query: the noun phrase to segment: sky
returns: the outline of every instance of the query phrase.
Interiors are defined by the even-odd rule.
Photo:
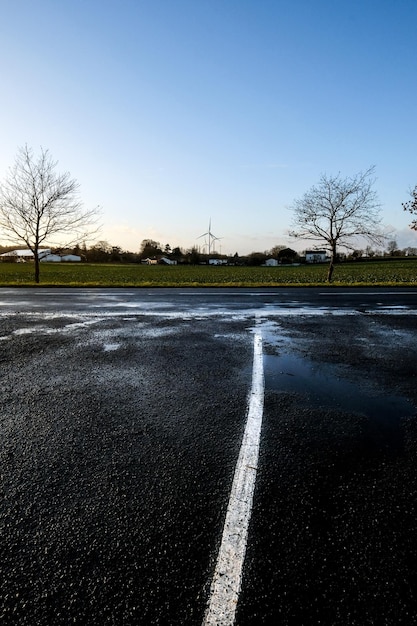
[[[317,183],[323,174],[350,177],[375,165],[375,186],[381,206],[381,217],[400,247],[417,246],[417,233],[409,228],[411,217],[401,209],[417,182],[417,4],[416,0],[163,0],[0,0],[0,179],[6,175],[20,146],[48,149],[58,164],[57,171],[69,171],[78,182],[85,208],[101,206],[102,229],[99,239],[136,253],[145,238],[186,248],[203,244],[210,220],[218,251],[228,254],[270,250],[274,245],[287,245],[300,251],[312,245],[288,238],[292,217],[291,204]]]

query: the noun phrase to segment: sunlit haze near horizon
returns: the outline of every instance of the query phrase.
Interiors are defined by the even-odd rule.
[[[185,248],[205,244],[198,237],[207,231],[210,218],[212,231],[219,239],[217,250],[229,254],[268,250],[277,245],[286,245],[302,251],[309,243],[295,242],[288,235],[291,223],[291,203],[318,181],[323,173],[349,177],[375,164],[375,186],[382,208],[382,218],[400,247],[417,246],[417,234],[408,227],[411,217],[401,207],[417,182],[417,75],[416,0],[211,0],[5,0],[1,12],[1,94],[2,143],[0,153],[0,178],[4,178],[20,146],[27,144],[37,153],[42,145],[59,162],[58,171],[68,171],[79,183],[85,208],[101,205],[103,228],[98,238],[136,253],[143,238]]]

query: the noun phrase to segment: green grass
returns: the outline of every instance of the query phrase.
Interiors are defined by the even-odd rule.
[[[304,286],[326,285],[327,265],[304,265],[289,267],[180,266],[148,266],[133,264],[89,264],[41,263],[40,286],[99,287],[228,287]],[[333,286],[417,286],[417,259],[410,259],[340,264],[335,267]],[[0,263],[0,286],[35,286],[33,264]]]

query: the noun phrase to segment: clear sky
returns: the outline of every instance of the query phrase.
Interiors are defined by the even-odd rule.
[[[145,237],[188,248],[205,240],[196,238],[206,231],[211,217],[213,234],[221,238],[222,253],[264,251],[279,243],[302,249],[286,236],[291,222],[290,204],[317,182],[323,173],[350,176],[375,164],[376,186],[385,222],[396,229],[393,236],[401,246],[417,246],[417,234],[409,229],[410,216],[403,212],[400,203],[409,199],[408,191],[417,184],[417,0],[0,0],[0,117],[1,123],[0,176],[13,164],[18,146],[47,147],[62,169],[78,180],[85,206],[103,206],[103,228],[100,238],[135,253]]]

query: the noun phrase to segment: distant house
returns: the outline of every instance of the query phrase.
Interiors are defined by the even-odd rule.
[[[81,261],[81,257],[77,255],[62,255],[52,254],[51,249],[40,249],[38,252],[39,261],[44,262],[77,262]],[[0,260],[9,261],[15,261],[19,262],[32,261],[34,260],[34,253],[30,250],[24,249],[22,250],[13,250],[0,255]]]
[[[18,249],[9,251],[0,255],[0,259],[6,261],[15,261],[20,262],[31,261],[34,259],[34,255],[32,251],[27,249]],[[39,259],[42,259],[46,255],[51,255],[51,249],[40,249],[38,252]]]
[[[158,261],[159,264],[172,265],[177,265],[177,261],[166,257],[160,257]]]
[[[150,265],[157,265],[158,262],[156,258],[145,258],[147,259],[142,259],[141,263],[143,264]]]
[[[319,250],[316,250],[312,251],[306,251],[305,255],[306,263],[322,263],[327,261],[328,260],[327,253],[326,251]]]
[[[51,249],[41,249],[39,250],[38,251],[38,256],[39,260],[45,259],[44,258],[52,255]]]
[[[209,265],[227,265],[227,259],[216,259],[212,258],[214,259],[209,259],[208,262]]]
[[[1,254],[0,257],[1,261],[19,261],[23,262],[27,260],[33,260],[33,253],[29,250],[13,250]]]
[[[273,258],[270,258],[265,261],[264,266],[273,267],[278,266],[278,260]]]

